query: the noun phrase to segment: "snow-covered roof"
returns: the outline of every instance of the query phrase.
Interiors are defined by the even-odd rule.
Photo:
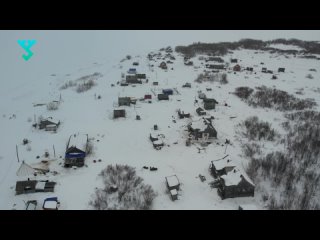
[[[226,186],[238,185],[238,184],[241,180],[242,179],[241,176],[248,182],[253,185],[255,185],[254,184],[248,176],[243,172],[239,170],[241,169],[235,168],[231,171],[230,171],[225,175],[221,176],[221,178],[223,178]]]
[[[157,141],[153,141],[153,144],[157,144],[158,145],[163,144],[163,141],[159,140],[155,140]]]
[[[73,134],[75,135],[71,135],[70,141],[68,147],[71,148],[69,147],[73,146],[85,152],[86,151],[86,147],[87,139],[88,139],[86,134]]]
[[[179,181],[176,175],[172,175],[174,176],[170,176],[166,177],[169,187],[171,187],[179,185]]]
[[[216,170],[220,170],[224,168],[225,167],[230,167],[234,166],[235,168],[235,164],[229,159],[221,159],[223,160],[213,161],[214,167],[215,165]]]
[[[33,175],[35,173],[35,169],[34,169],[23,161],[21,165],[17,171],[17,176],[26,176]]]
[[[173,195],[173,196],[178,194],[177,190],[175,189],[171,189],[173,190],[170,190],[171,195]]]
[[[222,179],[224,179],[226,187],[227,186],[229,186],[238,185],[241,180],[241,176],[242,174],[239,169],[235,169],[229,172],[225,175],[221,176]]]
[[[204,120],[202,119],[198,119],[200,120],[194,121],[192,123],[192,125],[191,125],[193,129],[198,129],[203,130],[208,126],[204,124]]]
[[[158,138],[158,134],[152,133],[150,134],[151,138]]]
[[[57,123],[58,125],[60,121],[51,117],[49,117],[44,119],[41,121],[46,121],[47,120],[57,125]]]
[[[57,202],[55,201],[47,201],[45,202],[43,207],[46,209],[56,209],[57,207]]]
[[[36,184],[35,189],[44,189],[45,187],[46,182],[44,182],[38,181]]]

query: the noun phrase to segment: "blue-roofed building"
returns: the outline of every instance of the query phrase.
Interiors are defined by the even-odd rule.
[[[64,166],[67,167],[72,167],[74,166],[81,167],[84,165],[84,161],[87,153],[88,145],[88,135],[86,134],[73,134],[75,135],[71,135],[68,142],[66,151],[65,156],[65,161]]]
[[[169,95],[173,95],[173,90],[171,89],[163,89],[162,93],[163,91],[163,94]]]
[[[130,68],[128,71],[129,74],[136,74],[137,72],[136,68]]]

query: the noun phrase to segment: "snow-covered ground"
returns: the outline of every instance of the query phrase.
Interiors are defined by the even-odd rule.
[[[204,71],[205,63],[196,57],[191,59],[196,67],[184,65],[183,56],[173,53],[176,58],[166,72],[158,67],[162,60],[148,61],[147,54],[152,51],[158,52],[158,49],[145,49],[131,59],[120,62],[125,56],[124,51],[105,57],[84,66],[58,70],[55,67],[37,71],[42,66],[32,62],[22,62],[17,64],[17,69],[4,70],[6,74],[0,92],[0,123],[1,140],[0,163],[0,209],[25,209],[24,201],[37,199],[40,205],[46,197],[58,197],[61,203],[60,209],[90,209],[89,202],[95,189],[102,186],[102,180],[98,175],[108,164],[127,164],[136,168],[137,174],[143,178],[145,183],[151,185],[158,195],[153,202],[153,209],[237,209],[240,204],[245,209],[264,209],[263,203],[256,197],[240,198],[221,200],[216,189],[212,189],[209,184],[213,179],[209,172],[209,166],[212,160],[219,159],[228,154],[230,159],[243,171],[248,161],[241,156],[241,139],[236,133],[237,125],[249,116],[256,116],[271,123],[274,128],[283,131],[280,125],[283,121],[283,113],[266,109],[252,108],[231,93],[236,87],[243,86],[255,87],[263,85],[283,90],[302,98],[313,98],[320,104],[320,94],[314,90],[320,87],[319,78],[320,65],[318,60],[287,57],[276,53],[260,52],[248,50],[238,50],[223,57],[226,62],[230,62],[230,58],[236,58],[240,60],[239,64],[244,67],[253,67],[256,73],[227,71],[229,84],[223,85],[219,83],[195,83],[196,76]],[[186,125],[191,120],[178,118],[177,109],[192,114],[192,121],[200,121],[195,111],[198,106],[194,102],[199,90],[206,92],[207,96],[215,98],[219,103],[214,110],[207,111],[215,118],[213,124],[218,133],[218,138],[203,151],[198,153],[197,145],[186,146]],[[26,178],[15,175],[23,160],[31,166],[43,160],[45,151],[50,153],[50,172],[45,176],[38,176],[34,179],[48,179],[57,182],[54,193],[38,193],[15,195],[15,184],[17,180]],[[94,154],[86,158],[85,167],[74,169],[63,168],[63,159],[67,142],[71,134],[86,133],[94,144]],[[97,79],[97,85],[85,93],[77,93],[74,88],[59,90],[61,86],[67,82],[96,72],[102,73],[102,77]],[[121,73],[125,73],[135,61],[139,61],[138,72],[146,74],[150,82],[131,86],[121,86],[116,84],[121,78]],[[118,97],[126,97],[143,98],[145,94],[152,94],[152,103],[140,101],[130,107],[124,107],[128,117],[113,120],[112,116]],[[35,117],[53,117],[62,122],[56,134],[32,128]],[[181,184],[178,201],[171,201],[166,185],[165,176],[177,175]],[[158,151],[154,149],[149,138],[155,124],[159,127],[158,133],[164,134],[164,147]],[[178,92],[171,96],[169,101],[158,101],[154,93],[159,93],[166,88],[177,88]],[[57,111],[48,111],[45,105],[34,107],[33,104],[46,103],[60,98],[60,93],[62,100]],[[271,81],[271,74],[260,73],[263,66],[273,70],[279,78]],[[266,151],[284,147],[265,143]],[[230,139],[232,144],[228,148],[226,154],[224,143],[226,139]],[[157,167],[157,171],[145,170],[142,166]],[[185,82],[190,82],[193,88],[181,88]],[[302,96],[294,94],[299,88],[304,88]],[[32,141],[27,145],[21,144],[24,137]],[[285,67],[285,73],[277,73],[278,67]],[[199,174],[207,177],[205,182],[200,181]],[[18,145],[19,163],[16,156],[16,145]],[[304,78],[309,73],[313,75],[313,79]],[[22,70],[29,71],[33,74],[23,74]],[[159,81],[158,87],[151,84],[155,81]],[[210,93],[205,90],[209,87],[213,88]],[[309,72],[313,67],[318,72]],[[136,115],[140,115],[141,120],[136,120]],[[102,99],[95,99],[99,94]],[[33,77],[27,80],[24,76]]]
[[[282,50],[296,50],[298,51],[303,50],[303,49],[297,46],[293,45],[277,44],[271,44],[269,45],[268,46],[268,47]]]

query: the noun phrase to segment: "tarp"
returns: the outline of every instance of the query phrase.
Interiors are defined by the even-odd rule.
[[[21,177],[33,175],[35,173],[35,169],[30,166],[23,161],[21,165],[17,171],[17,176],[21,176]]]

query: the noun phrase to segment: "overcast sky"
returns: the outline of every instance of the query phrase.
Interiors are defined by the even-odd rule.
[[[108,59],[118,59],[128,54],[142,54],[168,46],[185,45],[200,41],[201,42],[237,41],[243,38],[249,38],[265,40],[269,40],[277,38],[295,38],[303,40],[309,40],[320,41],[320,31],[294,30],[227,30],[225,31],[219,30],[147,30],[141,31],[129,30],[95,31],[0,31],[0,61],[1,67],[0,76],[17,75],[16,71],[22,71],[26,74],[31,73],[38,75],[52,73],[58,71],[72,71],[79,67]],[[21,56],[25,51],[17,44],[17,39],[34,39],[38,42],[31,48],[35,55],[28,61],[24,61]]]

